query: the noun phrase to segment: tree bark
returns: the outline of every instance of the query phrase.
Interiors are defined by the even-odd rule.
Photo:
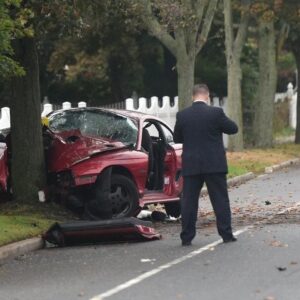
[[[239,132],[235,135],[229,136],[228,141],[228,149],[231,151],[239,151],[243,150],[243,125],[242,102],[241,87],[242,73],[240,63],[240,58],[232,57],[231,62],[227,63],[228,75],[228,79],[227,112],[228,116],[236,122],[239,128]]]
[[[227,103],[227,112],[230,118],[232,118],[237,124],[239,128],[239,132],[235,135],[229,136],[228,143],[228,150],[233,151],[242,151],[244,146],[243,137],[243,123],[242,100],[241,86],[242,74],[240,61],[244,44],[247,36],[247,30],[250,18],[249,11],[249,1],[245,1],[242,5],[243,9],[241,15],[240,23],[236,34],[234,34],[233,16],[232,7],[232,0],[223,0],[224,10],[224,16],[225,38],[226,57],[228,78],[227,83],[228,94]]]
[[[30,203],[36,202],[38,198],[38,191],[45,188],[46,178],[45,165],[41,123],[41,110],[39,80],[39,72],[38,57],[34,39],[30,38],[24,38],[16,41],[15,48],[15,52],[16,58],[25,69],[26,75],[22,77],[17,77],[12,84],[11,121],[12,164],[11,168],[13,196],[14,200]]]
[[[254,138],[254,146],[262,148],[271,147],[273,144],[273,125],[274,103],[274,99],[276,91],[277,78],[276,61],[276,49],[275,36],[274,21],[266,22],[262,20],[259,23],[259,81],[256,100],[254,123],[254,130],[253,134]]]
[[[179,110],[181,110],[191,105],[192,101],[192,92],[194,84],[194,78],[195,60],[195,56],[188,57],[184,55],[178,55],[177,62],[178,87]]]
[[[295,142],[296,144],[300,144],[300,87],[300,53],[298,48],[298,51],[294,51],[294,55],[296,60],[298,74],[298,78],[297,87],[298,87],[297,92],[297,117],[295,138]]]

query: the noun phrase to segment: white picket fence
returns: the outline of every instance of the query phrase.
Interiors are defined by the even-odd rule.
[[[114,108],[124,108],[128,110],[140,112],[156,116],[160,118],[165,122],[172,128],[174,127],[176,119],[176,114],[178,111],[178,96],[173,99],[165,95],[161,100],[157,97],[152,97],[148,100],[145,98],[139,98],[138,101],[134,101],[134,99],[130,98],[126,99],[124,104],[123,102],[105,106],[103,107]],[[290,82],[287,89],[286,93],[277,93],[274,100],[275,102],[282,101],[287,98],[289,99],[290,107],[290,120],[289,120],[291,128],[296,128],[296,116],[297,98],[297,94],[296,90],[294,90],[293,86]],[[10,109],[7,107],[3,107],[1,110],[0,123],[0,129],[10,128]],[[226,111],[228,110],[226,108],[227,98],[223,98],[221,102],[219,98],[213,98],[211,103],[215,106],[220,106]],[[52,104],[47,103],[43,105],[42,116],[45,116],[49,113],[55,110]],[[71,102],[64,102],[60,108],[63,109],[68,109],[72,107]],[[76,105],[79,107],[84,107],[88,106],[86,102],[80,102]]]

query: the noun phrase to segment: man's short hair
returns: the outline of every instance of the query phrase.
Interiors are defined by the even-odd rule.
[[[209,89],[207,85],[205,84],[196,84],[193,88],[193,96],[195,96],[199,94],[209,94]]]

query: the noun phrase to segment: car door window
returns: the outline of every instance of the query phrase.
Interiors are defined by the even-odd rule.
[[[154,124],[155,123],[150,122],[152,123],[148,122],[150,123],[146,123],[146,125],[144,127],[149,133],[151,137],[156,139],[160,138],[160,134],[157,128]]]
[[[166,142],[171,145],[174,144],[174,140],[172,131],[167,127],[164,124],[160,123],[160,125],[162,129],[165,139]]]

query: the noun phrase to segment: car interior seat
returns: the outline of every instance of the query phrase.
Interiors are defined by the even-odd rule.
[[[142,148],[148,152],[148,180],[147,187],[148,189],[152,189],[154,184],[153,185],[154,166],[155,161],[154,160],[154,153],[153,148],[152,139],[147,129],[145,128],[143,128],[142,135]]]

